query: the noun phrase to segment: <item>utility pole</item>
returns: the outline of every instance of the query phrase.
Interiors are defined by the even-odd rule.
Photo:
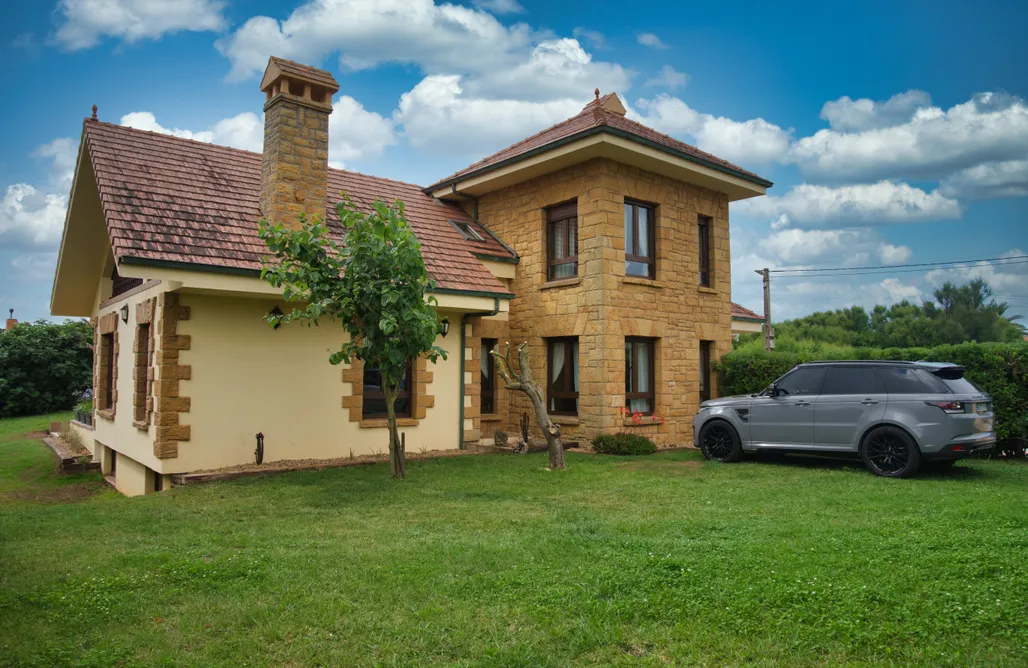
[[[755,270],[755,272],[762,276],[763,282],[764,312],[764,320],[763,329],[765,350],[769,351],[774,349],[774,333],[771,324],[770,276],[770,271],[768,267],[761,270]]]

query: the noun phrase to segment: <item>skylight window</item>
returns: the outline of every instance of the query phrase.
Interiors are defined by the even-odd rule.
[[[450,224],[461,234],[464,239],[474,241],[484,241],[483,237],[467,222],[454,220],[449,220]]]

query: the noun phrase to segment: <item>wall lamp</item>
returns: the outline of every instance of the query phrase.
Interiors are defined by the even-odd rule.
[[[126,304],[120,309],[121,319],[123,323],[127,323],[129,316],[129,306]]]
[[[448,319],[443,319],[440,324],[441,326],[441,335],[445,338],[449,332],[450,324]]]
[[[276,305],[269,313],[268,315],[276,317],[282,317],[283,313],[280,308]],[[274,322],[273,329],[277,330],[281,327],[281,322]]]

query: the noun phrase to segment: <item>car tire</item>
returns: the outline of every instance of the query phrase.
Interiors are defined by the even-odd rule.
[[[901,478],[910,477],[918,471],[921,465],[921,453],[915,441],[902,429],[890,426],[884,426],[875,429],[865,435],[860,446],[860,455],[866,467],[874,474],[882,477]]]
[[[743,455],[741,440],[735,428],[729,423],[723,420],[711,420],[702,427],[699,434],[699,443],[701,451],[706,459],[727,463],[740,461]]]

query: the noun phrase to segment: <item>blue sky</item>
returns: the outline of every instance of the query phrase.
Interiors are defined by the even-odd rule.
[[[969,267],[930,272],[890,270],[895,265],[1028,254],[1028,43],[1021,33],[1028,22],[1028,2],[708,3],[488,0],[455,5],[422,0],[320,0],[284,2],[249,0],[8,0],[0,10],[0,38],[8,96],[0,108],[0,125],[8,130],[0,164],[0,310],[14,308],[20,320],[47,316],[55,257],[83,118],[95,102],[102,120],[259,150],[262,124],[258,79],[269,54],[288,57],[331,70],[342,85],[332,114],[330,159],[347,169],[426,184],[577,112],[596,88],[619,93],[636,119],[774,180],[769,197],[732,205],[733,299],[757,311],[761,304],[757,268],[883,266],[883,273],[812,280],[776,279],[773,288],[775,319],[823,309],[927,298],[941,281],[985,276],[1017,313],[1028,313],[1028,263]]]

